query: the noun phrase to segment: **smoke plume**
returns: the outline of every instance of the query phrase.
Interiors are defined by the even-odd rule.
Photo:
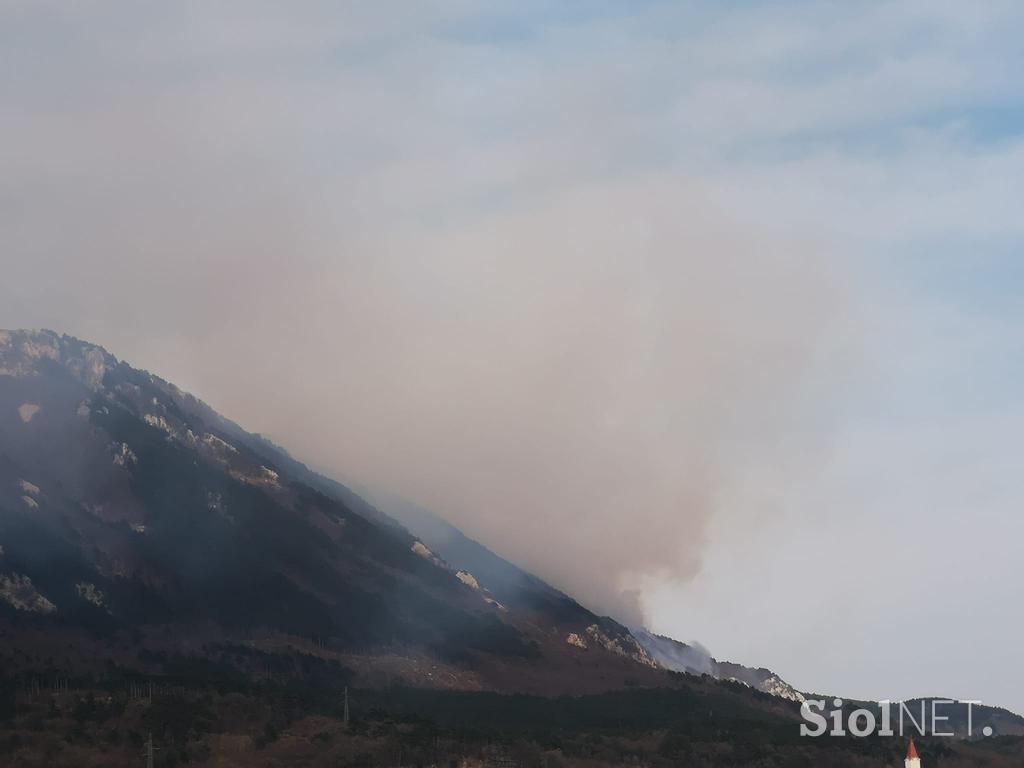
[[[528,66],[496,92],[466,81],[481,51],[405,34],[377,20],[275,19],[270,7],[253,13],[269,23],[237,25],[231,14],[206,16],[200,7],[155,29],[124,7],[116,32],[71,7],[47,13],[69,15],[81,34],[57,51],[49,35],[54,18],[27,5],[12,13],[23,42],[11,55],[37,74],[33,93],[5,74],[3,177],[1,326],[48,326],[92,341],[197,393],[248,429],[265,432],[303,458],[341,478],[427,505],[495,550],[596,608],[635,625],[642,621],[641,593],[649,580],[686,580],[698,570],[709,521],[727,490],[805,418],[806,374],[814,369],[841,297],[822,253],[720,209],[678,169],[659,170],[640,149],[658,128],[656,116],[620,115],[630,77],[606,78],[580,67],[551,65],[542,79]],[[343,66],[324,72],[317,53],[351,51]],[[355,36],[383,47],[361,66]],[[546,120],[539,136],[525,114]],[[227,66],[228,55],[250,66]]]

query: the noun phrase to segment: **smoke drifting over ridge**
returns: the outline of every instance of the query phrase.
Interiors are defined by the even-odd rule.
[[[723,487],[736,482],[751,462],[757,462],[792,419],[806,368],[813,363],[835,294],[813,259],[739,237],[677,185],[643,184],[609,189],[588,189],[446,235],[395,248],[397,256],[375,259],[358,280],[343,281],[339,346],[355,369],[341,384],[331,422],[356,438],[339,465],[353,477],[431,506],[492,547],[587,602],[634,624],[643,620],[637,596],[645,577],[685,580],[698,570],[705,529]]]
[[[478,54],[419,39],[368,71],[345,69],[327,83],[293,74],[307,49],[339,44],[314,24],[234,29],[229,17],[197,19],[139,52],[85,18],[90,34],[48,62],[39,79],[45,97],[73,90],[77,99],[51,101],[14,90],[11,151],[3,155],[4,195],[18,203],[1,211],[5,281],[0,290],[0,326],[47,326],[88,339],[187,388],[248,428],[268,433],[301,457],[349,481],[409,498],[438,512],[490,547],[595,607],[635,625],[642,621],[641,591],[648,580],[686,580],[698,570],[707,526],[725,491],[773,455],[779,440],[806,418],[805,376],[815,370],[842,295],[821,254],[717,210],[677,172],[609,169],[602,158],[628,159],[636,144],[632,126],[616,122],[620,94],[580,90],[539,139],[527,130],[485,141],[447,78]],[[241,80],[231,71],[202,72],[207,46],[259,61],[273,75]],[[526,84],[540,115],[553,94],[527,72]],[[473,107],[499,120],[508,108],[498,100]],[[577,86],[585,74],[570,70],[562,79]],[[264,36],[277,27],[290,33],[277,42]],[[26,46],[19,56],[47,55]],[[109,51],[98,61],[90,44]]]

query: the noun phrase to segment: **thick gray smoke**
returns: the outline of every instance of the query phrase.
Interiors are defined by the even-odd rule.
[[[636,625],[641,621],[640,593],[651,580],[686,580],[698,570],[708,522],[727,489],[774,451],[779,437],[803,422],[805,387],[842,299],[820,253],[719,211],[680,174],[636,162],[638,133],[620,121],[621,92],[557,86],[594,84],[579,70],[522,71],[517,110],[484,88],[470,106],[464,99],[479,51],[408,35],[377,20],[279,18],[267,7],[241,27],[230,14],[193,12],[153,25],[123,6],[117,27],[71,8],[38,12],[28,3],[10,14],[20,41],[11,58],[36,73],[33,88],[4,73],[2,173],[0,327],[47,326],[87,338],[194,391],[249,429],[266,432],[307,460],[345,479],[408,498],[442,513],[468,533],[589,604]],[[55,13],[81,33],[58,44],[51,34]],[[377,57],[353,63],[367,39],[380,47]],[[519,116],[548,116],[540,138]],[[326,52],[346,63],[323,70]]]

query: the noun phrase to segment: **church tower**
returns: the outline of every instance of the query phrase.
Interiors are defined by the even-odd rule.
[[[921,762],[917,752],[913,738],[911,738],[908,747],[905,763],[905,768],[921,768]]]

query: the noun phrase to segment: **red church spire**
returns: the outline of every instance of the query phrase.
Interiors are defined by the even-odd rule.
[[[907,756],[906,756],[908,760],[912,759],[916,759],[919,757],[916,748],[913,738],[911,738],[908,747]]]

